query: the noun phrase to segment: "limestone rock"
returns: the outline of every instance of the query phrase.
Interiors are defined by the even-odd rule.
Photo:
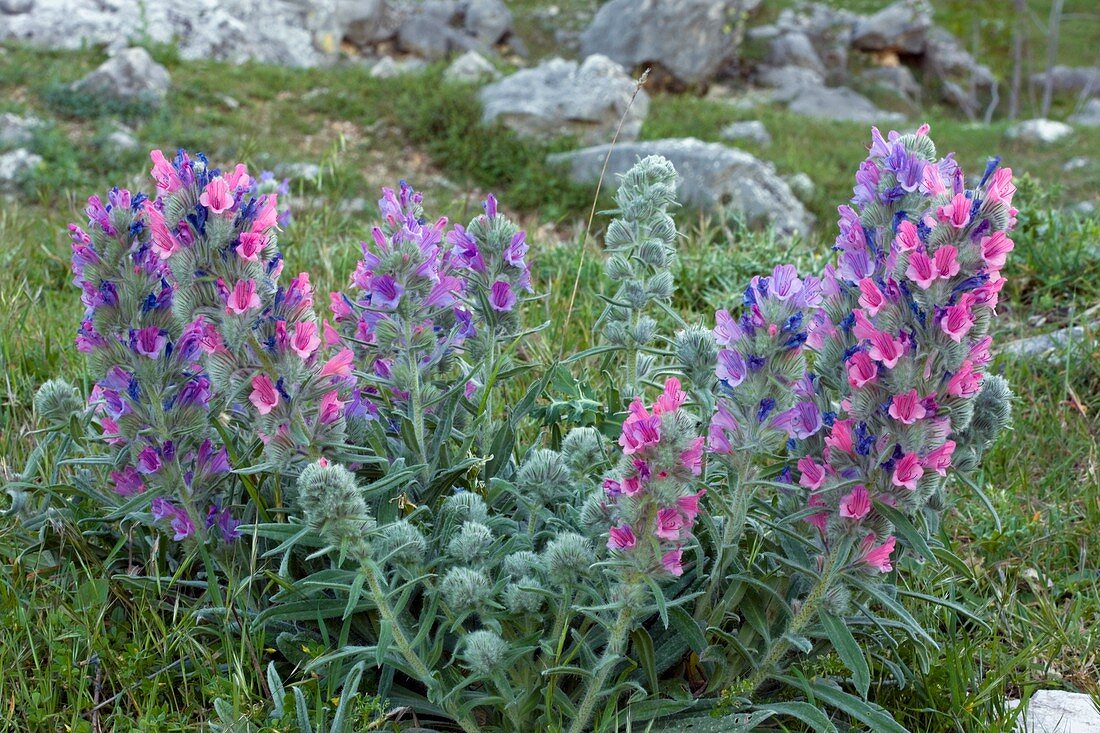
[[[133,47],[117,53],[83,78],[72,85],[72,90],[79,93],[109,98],[122,102],[150,102],[160,105],[166,97],[171,82],[167,69],[155,61],[143,47]]]
[[[1051,690],[1042,690],[1033,694],[1028,703],[1026,714],[1021,720],[1018,727],[1019,733],[1097,733],[1100,729],[1100,715],[1090,696],[1086,694]],[[1019,706],[1019,701],[1012,700],[1008,702],[1011,707]]]
[[[1006,136],[1012,139],[1017,139],[1029,142],[1046,143],[1053,143],[1073,133],[1073,128],[1065,123],[1047,119],[1039,118],[1023,121],[1012,125],[1006,132]]]
[[[476,51],[471,50],[456,58],[444,72],[444,78],[451,81],[466,83],[478,83],[499,78],[501,73],[486,59]]]
[[[768,146],[771,142],[771,136],[762,122],[754,120],[754,121],[733,122],[723,128],[720,134],[723,139],[732,141],[747,140],[761,146]]]

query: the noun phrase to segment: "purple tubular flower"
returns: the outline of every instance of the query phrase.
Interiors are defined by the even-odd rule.
[[[492,285],[489,296],[489,304],[492,309],[499,312],[508,312],[512,310],[517,302],[517,298],[512,289],[511,284],[505,281],[499,280]]]
[[[372,278],[370,292],[371,298],[370,303],[372,307],[383,310],[392,310],[396,308],[406,289],[391,276],[387,274]]]

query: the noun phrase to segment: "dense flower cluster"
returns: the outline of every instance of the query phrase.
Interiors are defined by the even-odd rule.
[[[719,345],[715,373],[720,387],[716,410],[709,429],[708,446],[711,452],[734,458],[774,452],[787,440],[803,440],[817,433],[832,416],[820,409],[814,398],[814,376],[806,372],[806,361],[803,351],[807,338],[807,327],[822,302],[821,282],[812,275],[801,279],[792,265],[780,265],[768,276],[753,278],[744,294],[744,312],[737,320],[726,310],[717,311],[714,335]]]
[[[237,425],[246,427],[265,443],[268,460],[274,465],[287,468],[342,442],[352,355],[348,350],[328,355],[322,345],[320,324],[313,310],[313,293],[308,274],[301,273],[284,286],[278,282],[284,263],[277,244],[277,193],[259,194],[256,182],[241,163],[228,173],[210,167],[201,153],[192,159],[182,150],[170,161],[159,151],[151,153],[158,197],[143,204],[152,232],[153,251],[170,266],[180,295],[173,305],[178,320],[203,323],[204,356],[212,385],[219,398],[218,408],[225,411]]]
[[[798,482],[809,494],[809,506],[823,509],[809,517],[826,542],[846,534],[858,539],[860,561],[874,570],[888,571],[895,542],[890,526],[875,505],[893,506],[910,515],[920,510],[942,487],[952,463],[959,433],[968,429],[990,355],[988,328],[1004,280],[1000,272],[1013,245],[1007,234],[1015,222],[1011,171],[992,162],[975,190],[965,190],[962,171],[950,156],[937,160],[926,126],[909,135],[892,132],[886,140],[875,129],[869,156],[859,170],[853,201],[858,209],[841,206],[837,262],[825,270],[825,308],[816,318],[809,345],[820,353],[816,369],[838,403],[839,413],[826,432],[801,448],[797,463]]]
[[[683,575],[683,547],[691,538],[692,526],[700,510],[699,501],[706,490],[692,491],[702,470],[703,438],[697,435],[697,421],[683,407],[687,397],[678,379],[668,378],[662,393],[648,410],[639,397],[631,403],[619,440],[623,455],[617,475],[604,481],[613,526],[609,529],[607,546],[621,555],[642,573],[666,573],[676,576]]]
[[[237,536],[236,523],[222,504],[223,479],[230,469],[227,455],[208,423],[212,391],[211,380],[203,368],[203,356],[211,347],[212,332],[203,317],[182,321],[172,315],[178,292],[171,274],[160,255],[157,226],[159,213],[144,195],[113,188],[105,203],[96,195],[87,202],[88,230],[72,224],[72,269],[87,310],[77,336],[77,348],[89,356],[97,381],[88,400],[104,440],[116,457],[108,476],[114,492],[125,499],[149,492],[153,519],[168,521],[177,540],[192,535],[205,519],[207,529],[216,525],[227,542]]]

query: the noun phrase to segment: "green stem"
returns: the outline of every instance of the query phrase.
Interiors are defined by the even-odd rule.
[[[597,700],[615,663],[615,660],[623,654],[633,617],[633,607],[629,604],[624,604],[611,630],[607,645],[597,666],[599,671],[589,680],[585,693],[568,733],[583,733],[592,717]]]
[[[832,556],[826,555],[824,559],[824,570],[806,597],[798,611],[793,615],[783,635],[774,639],[763,659],[754,672],[743,685],[738,686],[743,697],[751,697],[755,692],[772,674],[775,668],[791,647],[790,637],[800,634],[815,618],[837,571]]]
[[[418,459],[422,463],[421,476],[422,489],[427,490],[430,480],[430,470],[428,463],[426,445],[426,431],[423,414],[419,365],[411,350],[413,339],[412,325],[406,317],[404,321],[404,333],[406,350],[410,359],[410,368],[412,383],[410,390],[410,409],[409,418],[413,426],[414,437],[416,444]]]
[[[717,556],[715,565],[711,572],[706,592],[702,597],[695,617],[701,621],[717,604],[717,596],[728,569],[736,554],[744,528],[749,503],[752,493],[747,487],[750,468],[738,466],[730,471],[729,482],[731,500],[725,519],[720,545],[717,549]]]
[[[408,639],[403,627],[389,603],[374,571],[367,566],[363,566],[361,571],[365,574],[372,597],[382,619],[389,623],[394,643],[416,675],[430,692],[439,686],[438,681],[416,653]],[[470,718],[459,713],[453,700],[443,703],[443,708],[459,725],[466,733],[481,733],[479,726]]]

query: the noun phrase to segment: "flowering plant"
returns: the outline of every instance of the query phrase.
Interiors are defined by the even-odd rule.
[[[263,562],[249,584],[279,578],[271,595],[251,598],[244,627],[273,632],[281,652],[267,672],[277,715],[285,703],[281,677],[296,665],[355,690],[364,674],[382,697],[441,725],[468,730],[611,730],[633,722],[661,730],[749,730],[771,718],[795,718],[816,731],[833,731],[842,715],[887,732],[903,729],[869,700],[869,654],[889,659],[898,637],[931,640],[898,600],[906,554],[936,560],[929,546],[954,473],[971,471],[1008,421],[1011,394],[1003,380],[987,374],[991,328],[1015,215],[1010,171],[993,165],[970,191],[951,156],[939,160],[924,127],[911,134],[874,135],[850,205],[841,206],[836,260],[817,278],[783,264],[749,282],[737,310],[718,309],[713,328],[685,323],[671,308],[676,173],[666,159],[645,158],[623,177],[608,233],[607,276],[615,286],[598,325],[605,344],[589,353],[623,357],[614,379],[623,403],[598,406],[618,441],[589,426],[534,434],[530,420],[553,372],[519,362],[524,294],[533,291],[526,236],[488,196],[482,214],[465,226],[425,217],[423,197],[406,184],[387,190],[347,291],[330,295],[331,323],[317,316],[308,273],[282,284],[276,201],[239,165],[224,173],[200,156],[153,154],[154,199],[118,190],[89,204],[89,231],[73,227],[73,265],[88,313],[77,336],[97,379],[86,406],[74,388],[53,380],[38,393],[37,408],[61,443],[74,486],[108,507],[101,519],[149,525],[203,554],[208,597],[219,607],[231,555],[214,564],[209,548],[248,535]],[[812,676],[789,673],[835,652],[843,666]],[[323,652],[301,659],[302,639],[327,646]],[[677,321],[680,332],[662,339],[659,319]]]

